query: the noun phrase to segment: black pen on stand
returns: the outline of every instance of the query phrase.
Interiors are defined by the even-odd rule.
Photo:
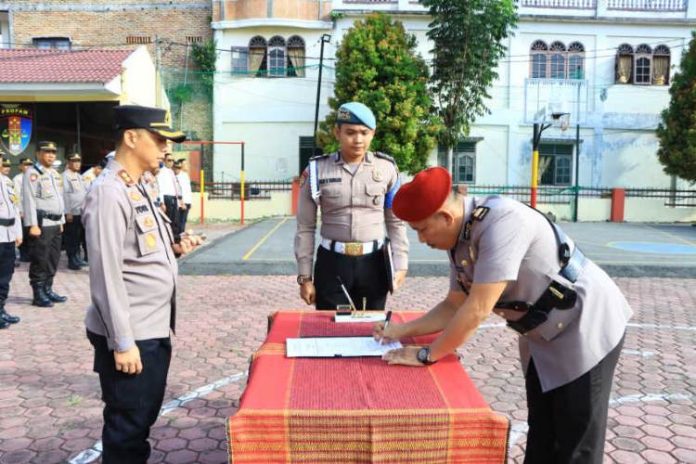
[[[386,330],[388,326],[392,315],[392,311],[390,309],[386,314],[384,327],[383,328],[383,335],[381,341],[380,339],[380,344],[383,344],[384,337],[384,333]]]

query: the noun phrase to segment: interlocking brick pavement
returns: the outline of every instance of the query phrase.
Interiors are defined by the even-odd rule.
[[[152,429],[153,454],[150,462],[183,463],[225,463],[227,459],[224,419],[235,412],[245,383],[244,373],[250,356],[264,339],[267,314],[275,310],[301,307],[294,276],[181,276],[179,282],[178,328],[165,402],[177,399]],[[82,320],[89,297],[87,271],[68,271],[62,263],[54,287],[70,299],[50,310],[31,307],[26,263],[15,274],[7,310],[22,317],[22,323],[0,332],[0,464],[65,462],[94,445],[100,438],[102,418],[97,376],[91,370],[92,350],[84,335]],[[617,371],[609,417],[605,463],[696,463],[696,418],[694,414],[696,350],[694,344],[696,325],[694,280],[682,279],[616,279],[636,311]],[[492,407],[512,419],[510,462],[521,463],[524,449],[526,409],[523,377],[517,360],[516,335],[501,325],[501,320],[491,317],[461,352],[462,363]],[[388,304],[393,309],[427,309],[447,290],[447,278],[413,277]],[[225,378],[217,389],[201,388]]]

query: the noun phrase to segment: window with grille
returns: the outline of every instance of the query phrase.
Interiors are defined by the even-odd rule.
[[[544,143],[542,142],[539,147],[539,171],[538,175],[540,185],[570,185],[572,172],[572,156],[574,151],[574,147],[571,143],[566,144],[560,143]]]
[[[203,41],[203,37],[201,36],[186,36],[186,42],[190,44],[194,44],[202,43]]]
[[[232,61],[231,66],[231,70],[232,74],[243,77],[248,75],[248,71],[249,49],[245,47],[231,47],[231,57]]]
[[[553,41],[550,46],[541,40],[537,40],[530,47],[530,78],[573,79],[584,79],[584,46],[579,42],[572,42],[567,46],[561,41]]]
[[[664,45],[659,45],[652,49],[649,45],[645,44],[638,45],[635,49],[630,44],[621,44],[617,50],[615,65],[615,82],[619,84],[662,85],[669,85],[670,77],[669,75],[671,56],[670,48]]]
[[[71,49],[71,40],[66,37],[36,37],[31,40],[34,46],[39,49],[58,49],[67,50]]]
[[[151,36],[127,36],[126,39],[126,43],[129,44],[148,44],[152,43],[152,39]]]
[[[475,183],[476,159],[476,145],[477,141],[467,140],[469,141],[460,141],[454,149],[453,156],[453,174],[452,178],[454,183]],[[440,166],[447,166],[447,149],[441,145],[438,148],[438,160]]]

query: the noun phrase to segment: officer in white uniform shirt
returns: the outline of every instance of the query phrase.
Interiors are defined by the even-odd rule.
[[[163,166],[159,170],[156,177],[159,188],[160,202],[171,222],[173,232],[177,238],[182,231],[179,230],[180,222],[180,210],[183,205],[181,189],[177,178],[173,170],[174,160],[171,153],[166,153]]]
[[[448,250],[450,258],[450,289],[445,299],[424,316],[407,324],[390,324],[385,331],[381,323],[375,327],[375,338],[397,339],[442,331],[432,344],[425,347],[411,346],[387,353],[384,357],[389,363],[419,366],[430,364],[450,353],[473,336],[478,326],[493,312],[505,319],[509,327],[519,333],[520,351],[526,382],[529,427],[525,463],[598,464],[602,463],[608,404],[614,372],[623,343],[626,327],[632,311],[621,292],[609,276],[585,256],[561,230],[541,213],[519,202],[503,197],[473,198],[451,194],[451,177],[444,168],[425,169],[398,191],[393,204],[394,213],[409,224],[418,234],[420,241],[434,248]]]
[[[21,158],[19,166],[20,172],[13,177],[14,189],[18,199],[18,203],[17,206],[22,220],[24,216],[22,210],[22,187],[24,174],[29,167],[33,165],[33,161],[29,158]],[[29,262],[30,260],[28,253],[28,247],[25,239],[24,239],[19,247],[20,253],[20,262]],[[28,227],[22,227],[23,237],[28,235]]]

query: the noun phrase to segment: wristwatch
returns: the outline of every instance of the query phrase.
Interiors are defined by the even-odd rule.
[[[297,277],[297,281],[298,285],[302,285],[307,282],[311,282],[312,281],[312,277],[310,276],[302,275],[298,275]]]
[[[430,365],[435,363],[431,360],[430,353],[430,348],[431,347],[427,346],[426,347],[422,347],[417,353],[417,360],[423,364],[426,365]]]

